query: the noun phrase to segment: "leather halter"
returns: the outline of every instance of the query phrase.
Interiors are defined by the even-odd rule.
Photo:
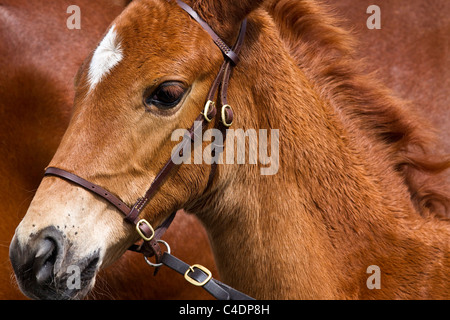
[[[176,211],[169,216],[155,231],[150,223],[144,219],[139,219],[140,214],[158,190],[169,174],[176,166],[171,157],[157,175],[143,197],[139,198],[133,206],[129,207],[115,195],[101,187],[65,170],[54,167],[48,167],[45,172],[45,176],[55,176],[73,183],[87,190],[96,194],[107,201],[120,211],[125,217],[124,219],[135,226],[136,230],[144,241],[139,245],[134,245],[128,249],[141,253],[146,257],[155,256],[157,264],[152,264],[146,259],[148,263],[156,267],[154,275],[158,272],[159,267],[163,264],[184,275],[187,281],[195,285],[202,287],[218,299],[226,300],[233,299],[244,300],[252,298],[212,278],[209,270],[199,265],[190,266],[176,258],[168,252],[162,252],[159,243],[163,243],[168,247],[167,243],[160,239],[175,217]],[[232,125],[234,115],[231,107],[227,102],[227,90],[233,67],[239,62],[239,53],[245,37],[247,22],[245,18],[241,25],[238,38],[231,50],[225,43],[192,8],[180,0],[176,0],[177,4],[202,26],[222,52],[224,56],[224,61],[208,93],[204,109],[196,119],[186,135],[175,151],[181,156],[185,147],[192,142],[194,138],[195,124],[200,121],[203,129],[216,117],[217,111],[214,99],[219,90],[218,99],[221,106],[219,128],[224,134],[226,128]],[[207,188],[211,185],[216,169],[217,164],[214,162],[211,167]],[[213,150],[223,151],[223,145],[214,144]]]

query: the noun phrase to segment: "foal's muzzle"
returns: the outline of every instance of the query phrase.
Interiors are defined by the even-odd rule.
[[[32,299],[71,299],[84,296],[91,288],[91,282],[96,273],[99,257],[98,253],[95,253],[90,256],[79,261],[73,261],[65,253],[70,245],[64,238],[63,233],[53,226],[44,229],[36,234],[31,236],[26,246],[22,246],[15,236],[11,242],[9,254],[11,263],[14,270],[17,281],[22,292]]]

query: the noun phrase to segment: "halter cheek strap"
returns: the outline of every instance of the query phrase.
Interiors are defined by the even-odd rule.
[[[202,27],[211,37],[214,42],[228,59],[232,61],[235,66],[239,63],[239,58],[238,54],[228,47],[225,43],[212,29],[192,8],[181,0],[177,0],[177,4],[202,26]]]
[[[212,278],[210,272],[202,266],[196,265],[190,266],[173,256],[168,252],[162,252],[159,243],[167,244],[160,239],[175,217],[176,211],[172,214],[155,230],[147,220],[139,218],[140,214],[158,190],[169,174],[176,166],[171,157],[157,175],[143,197],[139,198],[133,206],[129,207],[115,195],[101,187],[63,169],[52,167],[46,169],[45,176],[55,176],[73,183],[99,196],[110,203],[124,215],[126,221],[135,226],[137,232],[144,241],[138,245],[134,245],[128,249],[143,254],[146,258],[154,255],[157,263],[153,264],[146,260],[150,264],[156,267],[155,274],[163,264],[178,272],[183,274],[187,281],[195,285],[202,287],[218,299],[253,299],[246,295]],[[247,23],[246,19],[242,22],[238,38],[231,50],[197,13],[184,2],[177,0],[177,4],[202,26],[205,31],[210,35],[214,42],[224,54],[224,61],[208,93],[204,109],[196,119],[186,135],[175,151],[181,155],[186,146],[192,143],[194,138],[194,129],[197,122],[202,122],[202,130],[216,117],[217,111],[214,100],[218,91],[219,104],[221,105],[220,119],[217,123],[225,138],[226,128],[232,125],[234,115],[232,109],[227,102],[227,90],[233,67],[239,62],[239,53],[244,40]],[[207,188],[211,185],[218,165],[214,162],[211,167]],[[213,157],[219,152],[223,152],[223,145],[218,145],[213,143]]]

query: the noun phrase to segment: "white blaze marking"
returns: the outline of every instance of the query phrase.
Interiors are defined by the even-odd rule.
[[[111,69],[119,63],[123,59],[123,54],[120,41],[115,30],[115,26],[112,26],[108,32],[95,51],[90,64],[89,69],[88,76],[88,80],[90,84],[90,91],[94,89],[104,76],[109,73]]]

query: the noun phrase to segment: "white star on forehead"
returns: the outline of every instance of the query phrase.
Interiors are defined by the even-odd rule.
[[[114,24],[108,32],[104,38],[100,43],[96,49],[93,56],[89,67],[88,78],[89,83],[90,87],[89,91],[92,91],[95,87],[102,79],[106,75],[110,72],[111,69],[115,66],[121,61],[123,57],[123,53],[119,39]]]

